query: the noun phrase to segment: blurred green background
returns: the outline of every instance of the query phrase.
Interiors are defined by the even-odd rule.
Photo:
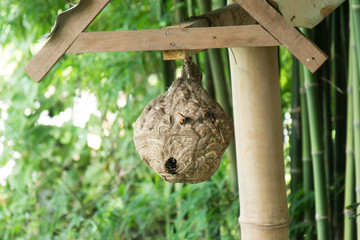
[[[181,65],[181,61],[162,61],[162,52],[131,52],[72,54],[64,55],[44,79],[38,85],[25,74],[24,67],[47,41],[36,41],[50,31],[58,14],[76,4],[79,0],[0,0],[0,239],[213,239],[240,239],[240,232],[238,224],[239,208],[234,145],[230,144],[215,175],[209,181],[198,184],[174,184],[165,182],[140,160],[133,143],[133,124],[146,105],[170,86],[176,71]],[[332,239],[343,239],[343,230],[348,228],[349,239],[355,239],[355,222],[359,199],[355,201],[354,172],[355,164],[353,149],[360,156],[360,144],[345,141],[360,135],[360,130],[350,128],[359,116],[360,93],[356,92],[360,66],[356,60],[359,56],[360,28],[359,21],[350,19],[360,19],[358,8],[349,8],[349,3],[358,6],[358,1],[349,1],[337,9],[313,30],[305,32],[330,58],[313,76],[283,47],[279,47],[279,64],[284,136],[284,158],[290,220],[289,239],[316,239],[314,202],[314,175],[326,178],[325,186],[315,186],[326,190],[321,205],[328,210],[328,221],[321,221],[330,227],[326,231]],[[161,28],[184,21],[188,16],[198,16],[207,11],[224,6],[227,1],[201,0],[112,0],[85,31],[133,30]],[[193,58],[204,75],[203,85],[231,116],[232,108],[228,53],[227,49],[202,51]],[[319,169],[312,170],[311,153],[309,136],[317,134],[319,144],[324,146]],[[306,118],[315,112],[319,116],[315,124]],[[316,95],[313,102],[305,97],[312,94]],[[310,131],[308,123],[316,126]],[[350,212],[344,217],[344,210]]]

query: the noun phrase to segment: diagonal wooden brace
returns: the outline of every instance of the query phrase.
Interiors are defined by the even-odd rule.
[[[54,34],[39,52],[35,56],[24,69],[27,74],[36,82],[40,82],[50,70],[63,55],[75,40],[87,27],[110,1],[111,0],[83,0],[71,11],[67,12],[63,20]]]
[[[236,0],[239,5],[244,9],[263,27],[276,39],[294,55],[301,62],[312,72],[315,72],[328,58],[326,54],[324,53],[311,41],[298,30],[295,28],[287,24],[284,19],[278,11],[274,8],[265,0]]]

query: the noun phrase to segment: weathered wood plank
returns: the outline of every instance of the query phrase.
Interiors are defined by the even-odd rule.
[[[287,24],[281,15],[265,0],[236,0],[240,5],[272,35],[283,45],[297,58],[312,72],[314,72],[325,62],[327,58],[326,54],[321,51],[317,46],[308,39],[299,31],[295,28]]]
[[[201,28],[171,28],[148,30],[124,31],[88,32],[82,33],[65,53],[104,52],[136,51],[177,50],[195,50],[213,48],[219,48],[253,46],[277,46],[281,44],[275,39],[265,30],[260,25],[247,25],[245,26],[211,27]]]
[[[48,72],[55,64],[79,35],[93,20],[101,11],[106,6],[110,0],[82,0],[76,8],[69,12],[65,13],[66,17],[62,20],[61,24],[51,38],[29,63],[24,70],[31,78],[37,82],[41,81]]]

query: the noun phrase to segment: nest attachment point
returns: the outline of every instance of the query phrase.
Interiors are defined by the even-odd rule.
[[[134,136],[135,147],[143,161],[165,180],[169,182],[196,183],[202,182],[208,180],[216,171],[220,163],[221,158],[231,139],[234,133],[233,123],[231,118],[225,112],[219,104],[213,99],[209,95],[201,85],[202,74],[195,64],[189,59],[185,59],[183,63],[182,73],[181,77],[177,78],[166,92],[151,101],[146,107],[135,123]]]

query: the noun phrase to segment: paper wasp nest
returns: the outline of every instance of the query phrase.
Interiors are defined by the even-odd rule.
[[[228,116],[217,102],[213,100],[201,85],[202,74],[194,63],[189,59],[185,59],[183,65],[182,76],[174,81],[171,87],[164,93],[150,102],[146,107],[135,123],[134,136],[134,141],[136,149],[140,155],[141,159],[159,175],[169,182],[197,183],[208,180],[216,171],[220,163],[221,158],[233,135],[233,124],[232,119]]]

